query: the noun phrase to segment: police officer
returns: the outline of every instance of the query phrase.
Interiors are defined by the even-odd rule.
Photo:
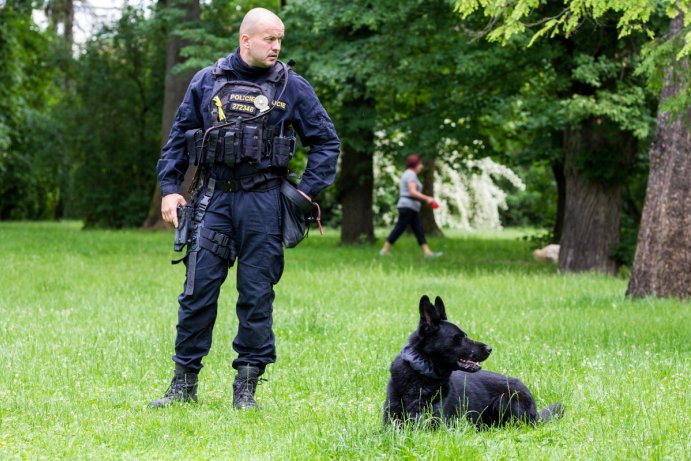
[[[233,53],[197,73],[190,83],[157,166],[161,188],[163,220],[178,226],[177,209],[187,203],[179,191],[184,176],[191,163],[199,164],[199,191],[193,196],[194,214],[193,237],[184,261],[187,267],[184,291],[180,296],[174,360],[175,372],[170,386],[162,398],[151,402],[152,407],[166,406],[175,401],[196,401],[197,379],[204,357],[210,350],[220,288],[231,265],[237,265],[237,297],[236,310],[239,323],[233,347],[237,354],[232,366],[238,371],[233,384],[233,405],[238,408],[257,407],[254,395],[257,383],[267,364],[276,362],[275,339],[272,328],[273,286],[279,282],[284,266],[281,238],[280,183],[287,173],[287,163],[293,152],[295,132],[309,149],[307,166],[297,190],[309,199],[333,182],[340,145],[333,124],[309,83],[278,59],[284,32],[283,22],[269,10],[257,8],[247,12],[240,27],[239,48]]]

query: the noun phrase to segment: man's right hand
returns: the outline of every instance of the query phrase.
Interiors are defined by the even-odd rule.
[[[178,223],[177,209],[187,203],[184,197],[179,194],[174,193],[162,197],[161,206],[161,212],[163,220],[168,223],[172,223],[177,229]]]

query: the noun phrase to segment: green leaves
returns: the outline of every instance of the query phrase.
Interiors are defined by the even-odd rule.
[[[50,218],[55,215],[59,195],[56,191],[61,180],[61,156],[56,151],[61,142],[60,131],[50,116],[60,99],[61,90],[59,86],[64,69],[54,66],[62,55],[52,31],[40,33],[32,22],[29,5],[21,2],[12,2],[0,8],[0,102],[0,219]],[[50,156],[45,145],[55,146]]]
[[[554,37],[558,35],[569,37],[581,26],[584,20],[592,19],[597,21],[609,14],[614,13],[620,16],[618,23],[620,38],[629,35],[633,32],[645,30],[645,25],[649,23],[654,13],[666,8],[670,15],[676,10],[675,0],[660,0],[655,2],[647,0],[563,0],[557,11],[551,14],[535,18],[535,12],[543,7],[546,2],[535,0],[456,0],[456,10],[462,19],[468,19],[472,14],[481,13],[490,20],[485,31],[488,40],[505,44],[513,36],[531,30],[533,35],[529,44],[531,45],[541,37]],[[679,8],[689,8],[689,6],[680,4]]]
[[[639,87],[631,86],[623,88],[616,92],[599,91],[592,95],[574,95],[561,103],[561,107],[564,112],[564,117],[570,124],[576,124],[591,117],[605,117],[617,124],[623,130],[631,131],[638,139],[647,139],[651,134],[655,120],[650,110],[644,90]]]
[[[572,73],[574,79],[581,82],[596,88],[601,87],[602,79],[608,79],[615,78],[618,70],[625,68],[626,63],[617,61],[607,56],[601,56],[597,57],[583,53],[579,53],[574,60],[575,67]]]
[[[88,43],[86,52],[79,59],[79,78],[76,89],[80,103],[69,112],[68,124],[75,151],[73,160],[74,178],[73,190],[75,194],[73,204],[87,227],[106,227],[115,228],[139,226],[146,215],[155,183],[155,163],[160,151],[160,134],[165,52],[165,41],[162,28],[140,10],[129,8],[123,12],[123,17],[112,27],[104,29]]]
[[[650,94],[646,91],[641,82],[633,79],[632,72],[636,65],[630,59],[619,56],[618,60],[613,56],[603,56],[596,57],[583,53],[578,53],[574,59],[574,68],[572,72],[572,77],[576,82],[583,83],[595,89],[593,93],[583,94],[575,94],[560,103],[564,119],[571,124],[577,124],[590,117],[606,117],[615,123],[623,130],[631,131],[638,139],[644,139],[650,136],[654,120],[650,107]]]

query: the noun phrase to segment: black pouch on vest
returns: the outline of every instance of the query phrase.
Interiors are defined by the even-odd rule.
[[[282,234],[283,242],[286,248],[292,248],[298,245],[305,237],[307,233],[308,223],[306,216],[313,208],[313,203],[299,192],[295,186],[288,180],[283,180],[281,187],[281,204]]]
[[[273,138],[272,153],[272,157],[271,164],[276,167],[287,167],[290,159],[292,156],[293,137],[278,136]]]
[[[218,158],[217,154],[219,141],[219,129],[215,129],[210,132],[208,139],[208,145],[206,155],[206,164],[212,166],[214,165]],[[222,150],[221,153],[222,156]]]
[[[261,161],[263,140],[262,139],[262,131],[260,126],[244,126],[242,132],[242,143],[243,149],[242,156],[242,160],[252,163],[257,163]]]
[[[187,148],[189,159],[190,164],[197,166],[199,163],[201,157],[201,153],[203,138],[203,130],[199,129],[193,129],[185,132],[185,136]]]
[[[174,250],[179,252],[183,250],[185,246],[190,242],[193,213],[193,209],[192,205],[185,205],[177,209],[178,222],[178,226],[175,230],[174,239]]]
[[[241,143],[241,133],[237,127],[228,127],[225,131],[223,142],[223,163],[227,166],[231,167],[235,165],[239,156]]]

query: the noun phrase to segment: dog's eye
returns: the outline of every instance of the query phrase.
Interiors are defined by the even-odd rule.
[[[456,334],[454,337],[454,341],[457,343],[461,343],[463,340],[463,335],[459,334]]]

